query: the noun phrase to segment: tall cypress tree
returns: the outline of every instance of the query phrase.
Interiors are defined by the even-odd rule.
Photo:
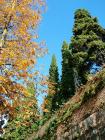
[[[52,58],[51,64],[49,70],[49,75],[48,84],[49,82],[48,87],[48,94],[46,98],[45,99],[47,102],[45,106],[46,109],[50,112],[56,110],[57,106],[57,101],[58,93],[59,79],[58,68],[55,55],[53,55]]]
[[[67,99],[73,95],[74,95],[75,88],[74,77],[74,73],[73,62],[73,58],[71,49],[70,49],[68,44],[64,41],[62,47],[62,74],[61,81],[61,85],[62,101],[66,101]]]
[[[90,73],[90,71],[94,64],[98,66],[101,66],[104,62],[105,64],[105,29],[102,28],[98,23],[97,18],[92,17],[88,11],[84,9],[78,9],[75,13],[75,18],[74,16],[75,21],[73,31],[74,36],[72,37],[71,41],[71,45],[73,52],[74,56],[76,59],[76,63],[78,71],[78,74],[80,78],[81,83],[86,83],[88,74]]]

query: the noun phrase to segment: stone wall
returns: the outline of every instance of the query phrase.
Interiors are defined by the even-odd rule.
[[[101,111],[96,112],[86,118],[82,121],[78,123],[73,124],[69,124],[67,128],[67,130],[65,130],[65,131],[61,136],[61,134],[57,136],[57,140],[105,140],[105,110],[101,110]]]

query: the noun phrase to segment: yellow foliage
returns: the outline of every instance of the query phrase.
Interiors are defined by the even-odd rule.
[[[6,89],[1,85],[0,86],[0,93],[7,93]]]
[[[43,112],[48,113],[50,111],[48,109],[44,109]]]
[[[32,39],[34,37],[31,33],[32,31],[36,29],[39,22],[41,18],[40,12],[38,12],[43,4],[45,4],[40,1],[32,0],[8,0],[10,1],[4,0],[0,0],[0,28],[3,30],[0,36],[0,94],[2,91],[2,94],[7,94],[8,98],[15,102],[17,106],[17,104],[16,99],[19,103],[20,97],[24,95],[24,97],[30,96],[30,95],[25,88],[21,85],[16,83],[18,81],[12,82],[15,78],[19,79],[23,78],[23,81],[26,81],[25,76],[28,80],[28,78],[32,77],[32,73],[28,72],[29,67],[34,67],[36,60],[35,61],[36,50],[38,47],[37,43],[33,42]],[[2,98],[2,99],[5,104],[6,100],[4,99],[0,96],[0,100]],[[10,105],[4,104],[8,107]],[[39,9],[36,9],[37,5]],[[33,6],[34,8],[31,7]],[[24,72],[23,74],[21,73]]]

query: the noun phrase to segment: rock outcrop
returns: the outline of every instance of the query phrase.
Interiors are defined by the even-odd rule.
[[[105,90],[103,90],[95,99],[91,100],[91,103],[92,104],[86,103],[85,105],[80,107],[80,109],[75,112],[71,118],[71,119],[69,118],[67,122],[63,124],[59,125],[59,127],[57,129],[57,134],[56,139],[59,140],[105,140],[105,105],[104,107],[105,99]],[[89,109],[88,109],[91,104],[91,108],[92,109],[90,113],[86,111],[89,111]],[[87,110],[83,110],[83,108],[87,108]],[[61,128],[61,132],[60,130]]]
[[[41,140],[105,140],[105,69],[104,69],[100,72],[99,72],[88,81],[86,85],[81,86],[77,91],[75,95],[56,112],[40,129],[32,135],[32,139],[30,136],[29,140],[36,140],[34,139]],[[53,117],[53,121],[52,119]]]

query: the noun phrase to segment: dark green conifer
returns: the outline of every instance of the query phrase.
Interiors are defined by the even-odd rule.
[[[51,112],[55,110],[56,110],[57,106],[58,97],[58,93],[59,79],[58,68],[55,55],[53,55],[52,58],[51,64],[49,70],[49,75],[48,84],[49,82],[48,87],[48,94],[46,98],[44,99],[47,100],[47,103],[45,107],[49,112]]]
[[[71,40],[71,44],[73,51],[74,56],[76,59],[76,63],[78,71],[78,72],[80,79],[79,79],[83,84],[87,81],[87,77],[90,72],[90,71],[94,64],[101,66],[104,62],[105,64],[105,31],[98,23],[97,18],[92,17],[88,11],[84,9],[78,9],[75,13],[75,18],[74,16],[75,21],[73,31],[74,36],[73,36]]]
[[[62,97],[61,95],[62,101],[67,101],[69,98],[70,97],[73,95],[74,95],[75,88],[74,77],[74,71],[73,62],[73,58],[71,49],[70,49],[68,44],[64,41],[62,47],[62,69],[61,84],[61,89]]]

